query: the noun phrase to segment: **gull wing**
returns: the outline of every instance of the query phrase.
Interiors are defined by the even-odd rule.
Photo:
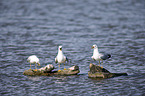
[[[110,58],[112,56],[109,54],[103,54],[101,57],[102,60],[105,60]]]

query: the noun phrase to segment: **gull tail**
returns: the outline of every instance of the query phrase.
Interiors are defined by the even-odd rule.
[[[103,60],[109,59],[111,56],[110,54],[105,54],[100,58]]]
[[[66,56],[66,60],[68,63],[69,60]]]
[[[109,58],[112,56],[110,54],[106,54],[108,55],[108,59]]]

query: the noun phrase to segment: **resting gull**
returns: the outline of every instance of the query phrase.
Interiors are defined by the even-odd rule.
[[[30,69],[28,70],[31,70],[31,64],[34,64],[35,62],[35,69],[36,67],[35,71],[37,71],[37,65],[36,65],[37,63],[39,67],[40,65],[39,60],[37,56],[35,55],[31,55],[33,56],[29,56],[27,60],[30,64]]]
[[[65,56],[64,55],[62,51],[62,46],[59,46],[58,49],[58,53],[55,59],[55,63],[59,63],[59,68],[58,72],[62,71],[60,69],[60,64],[64,63],[64,70],[66,70],[65,66],[65,62],[68,61],[67,57]]]
[[[91,58],[96,61],[99,61],[99,65],[100,67],[100,62],[101,60],[103,65],[103,60],[109,59],[111,56],[110,54],[105,54],[99,53],[97,45],[94,44],[92,47],[93,50],[94,48],[93,55]],[[103,68],[103,67],[102,66],[102,68]]]

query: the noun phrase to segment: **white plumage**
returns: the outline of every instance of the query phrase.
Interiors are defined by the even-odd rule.
[[[97,45],[93,45],[92,48],[94,49],[93,54],[93,56],[91,58],[94,60],[99,61],[99,66],[100,64],[100,62],[101,60],[103,65],[103,60],[109,59],[111,56],[110,54],[105,54],[99,53]]]
[[[58,49],[58,53],[55,59],[55,62],[58,63],[59,63],[59,72],[60,70],[60,64],[64,63],[64,70],[66,70],[65,66],[65,62],[68,61],[68,60],[66,56],[65,57],[62,51],[62,46],[59,46]]]
[[[37,71],[37,65],[36,65],[37,63],[39,67],[40,65],[39,60],[37,56],[35,55],[31,55],[33,56],[29,56],[27,60],[30,64],[30,71],[31,69],[31,64],[35,64],[35,67]]]

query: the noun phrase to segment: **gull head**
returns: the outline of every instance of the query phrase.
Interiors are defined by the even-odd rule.
[[[62,46],[59,46],[59,50],[62,50]]]
[[[92,47],[92,49],[98,48],[96,44],[95,43]]]

